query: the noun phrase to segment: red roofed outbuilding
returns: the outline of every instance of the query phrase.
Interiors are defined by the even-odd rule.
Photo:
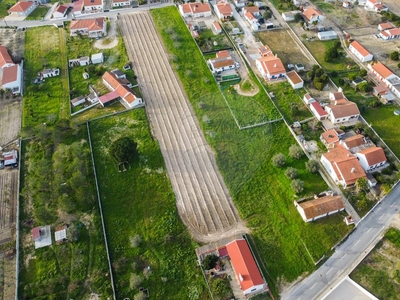
[[[20,17],[27,17],[36,7],[36,6],[35,2],[17,2],[16,4],[11,7],[8,11],[8,13],[11,15],[9,16]]]
[[[226,248],[230,258],[232,266],[234,270],[236,277],[243,292],[245,296],[257,293],[267,290],[267,285],[262,276],[259,270],[255,260],[249,247],[245,239],[237,239],[226,245]]]
[[[363,47],[359,42],[355,41],[353,41],[349,46],[349,50],[362,62],[367,62],[372,60],[373,58],[373,54],[372,54]]]

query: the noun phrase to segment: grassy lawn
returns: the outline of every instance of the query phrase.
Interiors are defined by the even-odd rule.
[[[29,15],[25,20],[41,20],[43,19],[50,8],[46,6],[37,6],[35,10],[30,14]]]
[[[78,131],[74,131],[65,127],[57,126],[53,128],[41,127],[41,131],[35,134],[41,138],[23,143],[22,152],[20,214],[21,242],[19,284],[19,299],[88,299],[92,292],[100,294],[104,299],[112,295],[111,285],[99,212],[95,195],[94,183],[87,140],[87,134],[85,126],[80,127]],[[52,245],[35,250],[31,232],[32,227],[51,225]],[[59,245],[54,242],[54,233],[57,228],[64,225],[68,225],[67,234],[68,241]]]
[[[196,262],[196,257],[194,251],[197,245],[190,238],[177,213],[174,194],[167,175],[163,159],[158,144],[151,136],[144,109],[137,109],[115,116],[94,121],[90,125],[96,165],[112,263],[113,267],[118,299],[131,298],[138,293],[138,285],[149,289],[152,299],[208,299],[209,295],[199,268]],[[108,147],[116,138],[128,136],[138,143],[139,158],[133,163],[127,172],[118,172],[116,165],[108,154]],[[136,243],[132,241],[135,237],[141,241]],[[147,271],[149,265],[151,272]]]
[[[256,247],[260,255],[263,268],[272,289],[277,295],[277,286],[281,283],[294,280],[299,276],[315,269],[314,262],[329,252],[330,248],[348,231],[341,217],[337,215],[309,224],[304,223],[293,204],[293,200],[304,195],[310,195],[328,188],[319,175],[309,174],[305,168],[306,159],[293,160],[288,157],[288,149],[295,141],[282,121],[277,123],[246,130],[238,130],[223,99],[217,86],[213,81],[207,66],[180,17],[175,7],[170,7],[150,11],[168,51],[177,57],[174,67],[179,76],[194,109],[208,141],[215,151],[218,164],[235,203],[242,217],[252,229]],[[295,196],[290,187],[290,181],[284,174],[287,166],[297,167],[300,180],[305,181],[305,188],[301,195]],[[272,156],[280,152],[285,153],[288,163],[282,169],[274,167],[271,162]],[[165,30],[172,27],[185,44],[184,48],[173,47],[173,41]],[[268,112],[272,111],[272,104],[266,95],[258,103]],[[212,122],[204,122],[204,114]],[[191,76],[187,76],[187,69],[192,71]]]
[[[400,292],[400,282],[399,278],[400,272],[400,231],[391,227],[386,233],[382,241],[380,241],[374,249],[357,267],[350,275],[351,278],[377,297],[380,299],[392,300],[397,299]]]
[[[283,83],[266,85],[267,92],[273,92],[275,96],[273,100],[285,118],[288,123],[291,124],[295,121],[300,121],[312,117],[311,112],[307,108],[301,98],[306,92],[304,89],[297,90],[293,90],[289,83],[285,82]]]
[[[322,67],[326,72],[339,71],[347,71],[349,65],[351,69],[355,69],[359,70],[358,65],[350,58],[346,58],[340,57],[333,61],[329,63],[324,61],[324,56],[326,51],[332,47],[337,40],[323,41],[314,40],[310,42],[305,42],[304,44]],[[343,49],[340,48],[339,51],[343,53]]]
[[[7,10],[17,2],[2,0],[0,2],[0,18],[4,18],[4,17],[9,15]],[[3,27],[6,24],[2,24]],[[2,23],[4,23],[3,21]]]
[[[327,3],[318,1],[315,3],[323,12],[327,13],[332,12],[335,8],[335,6],[329,3]]]
[[[25,41],[24,62],[24,71],[26,87],[24,92],[23,123],[23,127],[34,126],[45,123],[52,125],[59,120],[69,118],[68,80],[66,70],[66,64],[64,59],[66,54],[63,50],[64,41],[63,40],[63,29],[54,28],[53,26],[45,26],[26,29]],[[46,68],[60,68],[61,75],[53,78],[46,78],[44,83],[39,84],[32,84],[33,81],[41,71]]]

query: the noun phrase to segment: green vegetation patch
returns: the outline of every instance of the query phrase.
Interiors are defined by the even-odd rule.
[[[397,299],[400,292],[400,232],[398,229],[390,228],[386,233],[382,241],[378,243],[374,249],[357,267],[349,276],[380,299],[392,300]]]
[[[66,124],[58,124],[53,129],[43,126],[34,133],[38,138],[23,142],[22,153],[20,214],[21,241],[19,287],[19,299],[87,299],[92,292],[100,294],[102,299],[112,296],[111,284],[105,246],[99,212],[97,203],[86,131],[85,126],[73,130]],[[35,250],[31,231],[33,227],[51,225],[52,245],[41,248]],[[54,233],[59,227],[67,225],[67,241],[62,244],[55,244]]]
[[[200,268],[197,264],[194,249],[198,246],[190,238],[178,215],[173,191],[168,178],[159,146],[150,133],[145,111],[141,109],[137,109],[116,116],[100,119],[90,123],[96,168],[100,189],[101,198],[118,299],[131,298],[139,294],[139,287],[147,288],[152,298],[157,299],[168,299],[172,294],[174,299],[208,299],[209,295]],[[130,164],[126,171],[119,172],[118,165],[108,152],[111,143],[121,137],[128,137],[137,143],[138,158]]]
[[[65,58],[66,57],[64,36],[62,27],[59,29],[52,26],[29,28],[26,32],[25,37],[24,64],[25,88],[24,95],[23,118],[22,122],[24,127],[33,126],[44,123],[49,125],[53,125],[60,119],[64,119],[68,118],[70,114],[68,92],[68,82]],[[41,84],[33,84],[34,79],[38,77],[38,73],[51,68],[60,68],[60,76],[45,79]]]
[[[27,20],[41,20],[45,17],[47,12],[49,11],[50,7],[44,6],[37,6],[33,12],[29,14],[29,16],[24,19]]]
[[[276,293],[278,284],[284,281],[293,281],[299,276],[314,269],[314,262],[329,252],[331,248],[348,230],[340,215],[332,216],[310,224],[304,223],[294,205],[292,200],[305,195],[312,195],[328,188],[320,176],[306,172],[304,156],[297,161],[288,157],[288,149],[295,141],[282,121],[268,125],[245,130],[238,129],[216,85],[208,68],[175,7],[170,7],[150,11],[168,51],[176,58],[173,63],[197,116],[208,141],[215,151],[218,165],[241,216],[252,230],[256,248],[260,255],[260,262],[271,288]],[[304,191],[296,197],[290,187],[291,181],[285,175],[286,167],[295,167],[298,172],[298,179],[304,182]],[[185,45],[184,49],[173,47],[173,42],[167,32],[168,28],[172,28],[181,38]],[[286,165],[282,168],[275,167],[271,160],[274,155],[281,152],[286,156]],[[258,102],[265,111],[278,115],[271,102],[266,96]],[[191,77],[186,74],[186,69],[192,70]]]

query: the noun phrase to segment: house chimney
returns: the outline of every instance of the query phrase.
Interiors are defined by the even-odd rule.
[[[336,101],[335,99],[334,105],[337,105],[338,103],[337,99]]]
[[[278,67],[277,66],[276,62],[274,65],[274,68]]]
[[[355,172],[355,168],[354,167],[351,169],[351,173],[354,173]]]

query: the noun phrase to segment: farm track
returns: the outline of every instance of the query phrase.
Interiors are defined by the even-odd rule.
[[[158,34],[149,11],[121,16],[119,23],[129,56],[146,102],[146,110],[154,133],[159,142],[172,186],[176,195],[178,210],[183,221],[192,233],[193,237],[199,241],[210,242],[240,232],[248,232],[240,219],[217,167],[213,152],[207,143],[200,128],[192,108],[174,71],[168,62],[168,54]]]

